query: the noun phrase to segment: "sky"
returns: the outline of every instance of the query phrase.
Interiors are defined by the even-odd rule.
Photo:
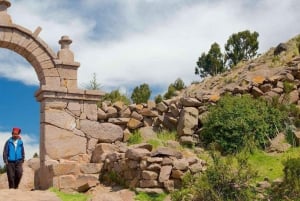
[[[300,0],[294,0],[135,0],[45,0],[41,1],[33,0],[11,0],[12,5],[8,10],[14,23],[33,31],[40,25],[42,31],[39,35],[56,53],[60,47],[58,42],[62,35],[68,35],[73,41],[70,48],[74,52],[75,60],[81,63],[78,73],[78,85],[81,87],[89,83],[95,73],[102,90],[108,92],[117,89],[130,96],[133,88],[147,82],[152,91],[152,96],[165,93],[169,85],[180,77],[187,86],[194,81],[200,81],[200,77],[194,74],[196,63],[201,53],[208,52],[212,43],[217,42],[223,48],[227,40],[231,34],[246,30],[259,32],[259,53],[262,53],[282,42],[286,41],[300,33],[299,21],[300,17]],[[0,49],[0,87],[1,91],[0,108],[0,149],[10,134],[12,127],[17,126],[22,128],[28,158],[38,151],[39,143],[39,103],[35,101],[34,93],[39,87],[39,82],[32,66],[20,56],[10,50]]]

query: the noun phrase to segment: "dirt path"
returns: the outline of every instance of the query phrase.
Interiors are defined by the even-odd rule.
[[[55,193],[47,191],[41,191],[35,190],[37,191],[32,191],[17,189],[1,189],[0,192],[0,200],[3,201],[61,201],[55,194]]]

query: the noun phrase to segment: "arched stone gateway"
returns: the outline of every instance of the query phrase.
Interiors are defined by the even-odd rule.
[[[56,55],[42,39],[38,37],[41,30],[40,26],[33,32],[23,27],[13,23],[10,16],[6,11],[12,4],[7,0],[0,0],[0,47],[14,51],[26,59],[33,67],[40,83],[40,88],[35,94],[36,98],[40,103],[40,170],[36,177],[36,187],[44,189],[50,186],[55,186],[63,189],[63,182],[76,184],[77,179],[73,176],[81,173],[77,165],[69,163],[62,163],[62,159],[67,160],[89,163],[87,156],[89,139],[85,135],[80,129],[80,120],[84,120],[97,121],[97,103],[103,94],[99,91],[77,89],[77,70],[80,64],[74,61],[74,56],[69,46],[73,41],[67,36],[62,36],[59,42],[61,48]],[[80,180],[85,180],[81,176]]]

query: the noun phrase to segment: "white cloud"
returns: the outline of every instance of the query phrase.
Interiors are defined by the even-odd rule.
[[[37,142],[34,138],[30,137],[33,135],[25,134],[21,134],[24,145],[25,153],[25,159],[27,160],[33,157],[34,154],[37,153],[39,154],[39,142]],[[11,132],[5,132],[1,131],[0,134],[0,148],[1,154],[3,151],[3,150],[5,143],[11,136]],[[2,153],[0,159],[0,165],[2,166],[4,164],[2,155]]]
[[[59,48],[58,41],[61,35],[69,35],[73,40],[71,48],[75,54],[75,59],[81,63],[78,75],[78,84],[87,83],[91,80],[92,74],[96,73],[100,83],[106,88],[119,88],[123,86],[138,85],[145,82],[151,85],[159,85],[165,88],[179,77],[187,84],[200,78],[194,75],[194,69],[197,60],[202,52],[207,52],[213,42],[218,42],[222,48],[231,34],[247,29],[259,32],[260,53],[300,33],[300,27],[296,26],[300,17],[298,0],[289,0],[283,1],[279,0],[245,1],[233,0],[199,1],[195,0],[177,1],[168,1],[146,0],[142,1],[116,0],[112,1],[104,0],[99,1],[87,0],[84,9],[79,10],[75,2],[73,7],[60,7],[60,1],[48,0],[42,3],[31,0],[13,2],[13,4],[9,11],[13,19],[17,23],[34,30],[38,25],[44,29],[40,35],[56,52]],[[116,8],[108,8],[112,12],[96,12],[109,4],[114,4]],[[108,37],[99,37],[104,34],[118,36],[108,40],[102,40]],[[105,19],[110,22],[109,26],[105,23]],[[25,75],[27,70],[24,67]]]

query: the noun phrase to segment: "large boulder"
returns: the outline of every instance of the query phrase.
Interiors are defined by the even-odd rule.
[[[177,128],[177,132],[179,136],[184,135],[190,135],[194,134],[195,130],[198,126],[198,122],[199,110],[198,112],[197,108],[191,107],[185,107],[181,112],[178,125]]]
[[[89,137],[98,139],[100,143],[112,143],[118,141],[122,141],[123,137],[123,131],[121,127],[117,125],[115,125],[111,123],[101,123],[94,121],[85,120],[81,120],[80,122],[80,126],[81,130],[82,131]]]

